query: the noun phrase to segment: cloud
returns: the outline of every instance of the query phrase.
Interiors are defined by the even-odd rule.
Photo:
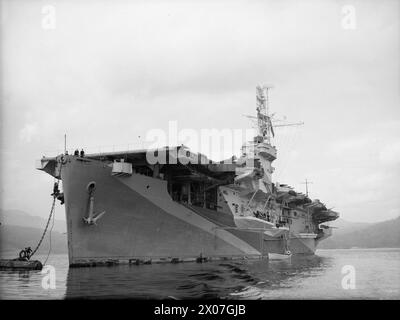
[[[383,165],[399,165],[400,163],[400,142],[398,142],[387,145],[380,150],[379,154],[379,158]]]
[[[360,137],[352,137],[337,141],[333,142],[330,146],[329,151],[330,152],[335,155],[344,155],[344,156],[350,152],[358,152],[362,150],[370,144],[373,142],[369,139],[369,137],[362,136]]]
[[[37,123],[34,123],[30,124],[26,124],[20,131],[20,132],[19,136],[21,141],[26,143],[30,143],[34,137],[38,134],[38,127]]]

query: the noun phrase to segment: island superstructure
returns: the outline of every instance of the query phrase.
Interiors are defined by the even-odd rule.
[[[277,157],[277,149],[272,143],[274,132],[268,105],[268,90],[264,87],[256,86],[257,114],[257,134],[251,142],[243,144],[240,158],[232,157],[231,161],[215,162],[201,154],[192,152],[185,146],[168,146],[160,148],[81,155],[61,154],[55,157],[45,157],[40,160],[38,168],[62,181],[62,192],[59,197],[65,204],[67,226],[69,262],[71,266],[100,265],[110,263],[154,263],[161,262],[204,261],[220,259],[266,258],[271,254],[287,255],[304,254],[314,254],[317,244],[331,234],[331,228],[323,223],[337,219],[338,213],[329,209],[320,200],[311,200],[307,195],[297,192],[288,185],[272,182],[273,169],[272,163]]]

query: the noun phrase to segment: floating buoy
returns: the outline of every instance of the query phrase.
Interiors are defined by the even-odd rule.
[[[0,270],[42,270],[43,266],[41,262],[37,260],[31,260],[11,259],[0,259]]]
[[[52,216],[54,225],[54,219],[55,203],[58,198],[63,204],[63,194],[59,190],[59,178],[58,181],[54,182],[53,191],[51,195],[53,198],[52,204],[48,220],[46,226],[38,243],[34,250],[31,249],[31,247],[27,247],[19,252],[19,258],[13,259],[0,259],[0,270],[42,270],[44,265],[38,260],[30,260],[31,258],[37,251],[41,245],[44,238],[48,229]],[[46,264],[50,251],[44,263]],[[59,198],[62,194],[62,199]],[[51,242],[50,247],[51,249]]]

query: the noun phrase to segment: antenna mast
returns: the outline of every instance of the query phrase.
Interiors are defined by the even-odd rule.
[[[271,131],[273,136],[274,134],[270,117],[269,112],[269,99],[268,92],[273,86],[262,86],[258,85],[256,88],[256,95],[257,115],[259,135],[266,139],[268,143],[270,143]]]
[[[264,86],[263,88],[265,89],[266,95],[266,115],[269,116],[269,110],[270,112],[269,107],[269,89],[272,89],[272,86]]]
[[[274,119],[274,114],[270,115],[270,111],[269,90],[274,87],[270,85],[256,85],[256,105],[257,115],[256,117],[247,115],[243,115],[251,119],[255,119],[257,121],[258,133],[258,138],[262,138],[262,141],[257,142],[266,142],[271,145],[271,136],[275,137],[274,128],[278,127],[295,126],[303,125],[305,122],[291,123],[285,123],[275,124],[283,120]]]
[[[308,192],[308,185],[314,183],[310,181],[309,182],[306,178],[305,180],[306,181],[301,183],[306,185],[306,194],[307,198],[309,193]]]

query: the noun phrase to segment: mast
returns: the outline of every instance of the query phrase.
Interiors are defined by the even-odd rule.
[[[303,181],[302,184],[305,184],[306,188],[306,196],[308,197],[309,194],[308,189],[308,185],[314,183],[310,181],[309,182],[306,178],[304,183]]]
[[[270,114],[269,90],[274,87],[266,85],[262,86],[258,85],[256,88],[257,117],[246,115],[246,117],[257,120],[258,133],[258,137],[263,140],[258,142],[265,142],[271,146],[271,137],[275,137],[274,128],[279,127],[296,126],[303,125],[305,122],[289,123],[282,123],[283,120],[273,119],[274,114]],[[273,120],[275,122],[273,125]],[[278,122],[278,124],[275,123]]]
[[[266,85],[262,86],[257,84],[256,89],[256,105],[257,115],[256,117],[248,115],[244,115],[249,118],[257,121],[257,127],[258,131],[257,135],[252,142],[250,146],[251,150],[246,146],[242,149],[242,154],[246,157],[250,155],[259,161],[260,165],[263,170],[263,174],[262,179],[259,180],[260,182],[259,188],[266,193],[272,192],[272,174],[274,170],[272,163],[277,157],[277,151],[276,147],[272,145],[271,140],[274,136],[274,127],[295,126],[304,124],[302,123],[281,123],[277,125],[273,124],[272,121],[274,114],[270,114],[269,90],[274,87]],[[282,120],[274,120],[278,122]]]
[[[272,174],[274,170],[271,164],[276,158],[276,148],[271,145],[271,136],[274,136],[271,119],[269,105],[269,98],[268,93],[272,86],[262,86],[258,85],[256,88],[256,102],[258,134],[254,140],[255,156],[258,160],[263,171],[262,179],[259,180],[259,188],[266,193],[272,193]]]
[[[272,128],[271,118],[269,112],[269,96],[268,94],[270,89],[272,89],[272,86],[262,86],[262,88],[259,84],[256,88],[256,94],[257,114],[259,135],[265,141],[269,144],[271,143],[271,133],[274,137],[273,126]]]

